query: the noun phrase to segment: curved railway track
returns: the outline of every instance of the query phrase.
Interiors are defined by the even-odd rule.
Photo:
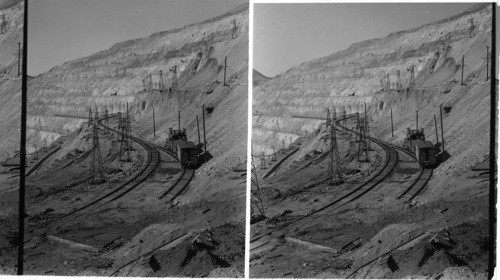
[[[394,169],[399,159],[396,150],[399,150],[408,155],[417,161],[415,156],[407,150],[397,146],[372,137],[368,137],[369,140],[378,145],[384,150],[387,156],[386,157],[382,168],[374,175],[355,189],[326,205],[299,218],[251,239],[251,245],[250,252],[267,244],[273,236],[277,237],[285,235],[288,232],[287,227],[297,222],[305,219],[324,210],[333,206],[337,206],[333,210],[337,209],[359,198],[380,184]],[[410,196],[409,201],[415,197],[424,189],[432,174],[432,169],[420,167],[417,177],[412,183],[398,198],[399,199],[406,196]],[[339,124],[342,119],[337,121],[337,125],[342,129],[351,133],[356,134],[356,132]],[[351,115],[346,118],[352,117]]]
[[[148,152],[148,159],[143,169],[129,180],[106,194],[64,215],[28,230],[27,233],[31,233],[38,229],[43,228],[53,223],[71,216],[99,203],[102,203],[96,207],[101,207],[122,197],[134,189],[147,179],[156,169],[160,161],[160,156],[158,150],[150,144],[136,137],[131,137],[133,141],[134,141],[143,147]],[[115,133],[119,133],[114,129],[110,128],[100,123],[103,119],[98,122],[100,126]]]
[[[386,153],[386,157],[381,169],[378,170],[373,176],[353,190],[318,209],[311,212],[297,219],[283,225],[279,227],[275,228],[252,239],[251,242],[255,242],[265,236],[275,233],[282,235],[286,234],[286,228],[293,224],[305,219],[326,209],[335,206],[334,210],[339,208],[359,198],[380,184],[395,168],[398,158],[396,150],[390,145],[378,139],[371,137],[367,137],[373,142],[380,146]],[[342,129],[355,134],[355,131],[337,124]],[[252,250],[261,246],[256,246],[250,250]],[[350,118],[354,116],[349,116],[346,118]],[[340,123],[340,120],[336,121]]]
[[[26,177],[31,175],[32,174],[39,168],[40,168],[43,163],[44,162],[51,156],[55,153],[61,149],[61,146],[58,146],[58,147],[54,149],[46,155],[33,166],[30,169],[25,175]]]
[[[119,199],[127,194],[136,188],[154,173],[160,162],[160,155],[159,150],[163,151],[174,159],[178,160],[175,154],[163,147],[156,145],[135,137],[131,136],[131,139],[145,149],[147,153],[147,161],[144,168],[126,182],[104,195],[78,208],[55,219],[38,226],[30,229],[27,233],[31,233],[38,229],[43,228],[58,221],[62,220],[82,211],[92,206],[99,208]],[[191,169],[186,169],[182,167],[182,173],[177,179],[160,198],[168,197],[171,202],[186,190],[194,175],[195,171]],[[101,123],[105,119],[100,119],[98,123],[101,127],[114,133],[118,133],[120,132]],[[114,117],[116,115],[110,115],[108,118]]]
[[[398,199],[405,197],[410,197],[405,201],[410,201],[412,200],[423,191],[431,177],[433,173],[433,168],[426,168],[419,165],[419,171],[416,178],[409,187],[404,190],[397,198]],[[418,161],[415,155],[406,149],[392,144],[389,144],[395,149],[400,151],[411,157],[413,159],[418,163]]]

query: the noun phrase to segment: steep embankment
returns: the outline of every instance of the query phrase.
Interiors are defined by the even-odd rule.
[[[55,116],[68,114],[87,116],[89,107],[110,113],[125,112],[128,102],[134,122],[132,126],[133,134],[162,145],[168,135],[168,128],[177,128],[177,111],[181,110],[181,127],[186,128],[189,140],[197,142],[196,115],[201,119],[202,106],[214,108],[212,113],[206,112],[206,126],[208,148],[214,158],[201,172],[214,166],[227,169],[244,160],[246,145],[246,126],[247,80],[248,28],[248,6],[241,6],[221,16],[199,23],[174,30],[152,34],[146,38],[136,39],[118,43],[109,49],[83,58],[68,62],[30,80],[29,87],[30,91],[28,114],[28,147],[30,151],[52,142],[61,136],[75,131],[85,120]],[[153,135],[153,107],[155,111],[156,125],[156,139]],[[227,57],[226,86],[223,86],[224,78],[224,66]],[[171,90],[176,78],[178,82],[178,90]]]
[[[0,102],[2,105],[0,112],[1,123],[0,121],[0,132],[3,136],[0,140],[0,161],[15,154],[19,149],[20,110],[21,102],[20,94],[21,86],[21,79],[18,75],[17,61],[18,47],[18,43],[22,43],[23,33],[23,18],[24,2],[16,0],[0,0],[0,96]]]
[[[389,34],[387,37],[355,43],[347,49],[322,58],[307,62],[280,75],[254,89],[253,154],[263,151],[270,153],[272,145],[280,145],[284,139],[286,146],[304,133],[312,132],[321,121],[294,117],[294,115],[323,116],[327,107],[337,109],[337,114],[345,109],[347,114],[361,111],[365,102],[372,120],[372,133],[379,137],[399,143],[403,138],[406,127],[415,126],[415,112],[419,110],[419,127],[424,129],[429,140],[436,141],[434,130],[434,114],[439,118],[439,106],[448,107],[443,116],[446,150],[452,157],[436,169],[434,181],[438,186],[451,176],[459,174],[476,163],[485,160],[488,154],[490,85],[486,80],[486,48],[491,46],[491,4],[479,4],[458,15],[413,29]],[[461,85],[461,57],[465,57],[464,78],[465,85]],[[391,138],[390,114],[393,110],[395,136]],[[409,89],[412,65],[414,68],[415,85],[413,89]],[[449,192],[447,187],[432,189],[433,194],[441,194]],[[401,81],[398,85],[398,71]]]

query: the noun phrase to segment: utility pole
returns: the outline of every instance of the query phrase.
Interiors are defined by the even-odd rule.
[[[410,78],[409,87],[412,88],[415,86],[415,72],[414,68],[415,68],[413,64],[410,68]]]
[[[326,111],[327,116],[326,121],[326,129],[328,129],[328,128],[331,124],[330,115],[329,108],[327,108]]]
[[[21,89],[21,125],[20,129],[21,133],[20,140],[20,152],[19,156],[20,160],[19,187],[18,197],[19,201],[18,206],[18,235],[17,244],[18,248],[17,263],[17,275],[23,275],[24,271],[24,249],[25,219],[26,215],[25,204],[25,195],[26,161],[26,140],[27,108],[28,100],[27,93],[28,91],[27,84],[28,86],[27,75],[23,75]],[[23,16],[23,23],[24,30],[23,35],[23,53],[25,57],[27,57],[27,48],[28,16]],[[23,73],[27,74],[27,59],[23,60]],[[24,1],[24,15],[28,14],[28,1]]]
[[[464,75],[464,69],[465,65],[464,60],[464,56],[463,54],[462,60],[461,75],[461,85],[464,85],[463,77]]]
[[[204,145],[204,162],[206,162],[207,158],[207,151],[206,134],[205,116],[205,107],[203,104],[202,109],[202,113],[203,129]],[[264,160],[265,162],[265,159]]]
[[[369,121],[367,115],[366,102],[364,102],[365,118],[365,141],[366,141],[365,145],[367,150],[369,151],[371,150],[370,141],[368,140],[369,134]]]
[[[394,137],[393,122],[393,112],[391,107],[391,127],[392,137]]]
[[[177,69],[177,65],[174,65],[173,68],[170,69],[171,72],[173,72],[172,77],[172,81],[171,88],[175,90],[178,88],[178,84]]]
[[[198,115],[196,115],[197,133],[198,131],[198,144],[202,143],[201,142],[200,130],[199,125]]]
[[[154,105],[153,108],[153,123],[154,137],[156,137],[155,121],[155,116]]]
[[[400,70],[398,70],[397,73],[397,83],[396,88],[397,90],[401,90],[402,86],[401,81]]]
[[[159,70],[159,90],[162,90],[164,88],[163,77],[163,71],[161,70]]]
[[[418,108],[416,111],[416,128],[418,131]]]
[[[178,111],[178,129],[180,133],[181,130],[181,113],[179,109]]]
[[[89,127],[90,126],[93,124],[93,120],[91,107],[89,107],[88,123]]]
[[[236,36],[237,27],[236,23],[236,19],[233,19],[232,22],[232,39],[235,39],[236,38],[235,34]]]
[[[474,30],[475,28],[473,18],[469,18],[468,20],[469,26],[469,36],[471,39],[474,35]]]
[[[2,21],[0,25],[0,34],[5,34],[6,32],[5,28],[7,24],[6,17],[5,19],[5,14],[2,14]]]
[[[434,115],[435,130],[436,138],[436,143],[440,142],[439,141],[438,132],[437,124],[436,115]]]
[[[92,156],[91,175],[92,179],[91,180],[91,184],[100,184],[104,182],[104,175],[102,155],[101,154],[98,133],[98,113],[96,109],[95,115],[95,119],[93,123],[93,141]]]
[[[337,109],[333,108],[333,116],[330,122],[330,149],[329,172],[329,185],[337,185],[342,183],[341,166],[340,158],[339,154],[337,141],[336,136],[336,110]],[[330,117],[328,116],[327,120],[330,120]]]
[[[224,79],[223,86],[224,86],[228,85],[226,83],[226,77],[227,61],[227,57],[226,55],[224,62]]]
[[[442,105],[440,105],[440,114],[441,128],[441,132],[442,146],[443,156],[444,158],[445,146],[444,133],[443,124],[442,107]]]
[[[486,58],[486,81],[488,81],[489,77],[489,48],[487,45],[486,49],[487,47]]]
[[[18,77],[22,76],[21,75],[21,44],[22,43],[18,42]]]

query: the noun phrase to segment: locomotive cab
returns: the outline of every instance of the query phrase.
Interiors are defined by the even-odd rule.
[[[187,138],[186,129],[180,130],[175,130],[171,128],[169,128],[169,137],[167,143],[165,143],[165,146],[172,151],[174,151],[174,153],[176,149],[174,143],[176,141],[187,141]]]

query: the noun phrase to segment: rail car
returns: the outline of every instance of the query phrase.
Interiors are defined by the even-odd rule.
[[[403,146],[407,149],[411,151],[416,157],[419,164],[425,167],[434,167],[437,163],[437,157],[438,149],[430,141],[426,141],[424,131],[423,129],[411,129],[407,128],[407,134]]]
[[[176,154],[179,161],[182,166],[190,168],[197,168],[199,165],[199,156],[202,150],[192,142],[187,140],[186,130],[177,130],[169,129],[169,137],[166,142],[165,145],[167,148]]]

